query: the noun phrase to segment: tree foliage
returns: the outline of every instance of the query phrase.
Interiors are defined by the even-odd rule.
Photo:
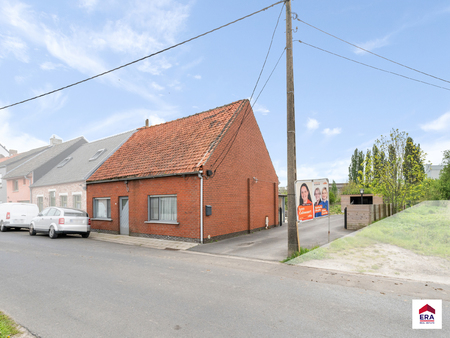
[[[364,153],[356,148],[351,158],[351,162],[349,168],[349,180],[350,182],[354,182],[358,184],[362,183],[362,173],[364,169]]]
[[[392,203],[395,210],[399,210],[407,201],[413,201],[418,199],[423,193],[421,184],[425,176],[423,163],[425,155],[420,148],[420,145],[415,145],[411,137],[407,137],[407,133],[398,131],[398,129],[393,129],[390,133],[388,137],[383,136],[375,142],[376,150],[372,156],[373,170],[375,172],[371,186],[374,192],[383,196],[385,203]]]
[[[441,171],[439,181],[439,190],[442,198],[447,200],[450,199],[450,150],[446,150],[445,152],[444,150],[444,156],[443,161],[444,167]]]

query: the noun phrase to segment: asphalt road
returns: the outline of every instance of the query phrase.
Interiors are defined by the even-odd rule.
[[[213,243],[204,244],[188,249],[191,251],[251,258],[275,261],[282,261],[288,256],[287,249],[287,225],[286,222],[283,226],[259,231],[253,233],[232,238]],[[321,218],[299,223],[299,237],[301,247],[310,248],[317,246],[321,246],[328,243],[328,218]],[[354,230],[348,230],[344,228],[344,215],[332,215],[330,218],[330,241],[352,233]]]
[[[75,236],[52,240],[45,236],[30,237],[25,231],[0,233],[0,309],[10,315],[20,324],[39,337],[274,337],[423,337],[423,330],[411,330],[411,300],[421,298],[444,299],[444,329],[437,332],[425,332],[430,336],[448,336],[450,323],[450,292],[442,286],[374,277],[342,274],[301,267],[234,257],[223,257],[195,252],[160,250],[96,241]]]

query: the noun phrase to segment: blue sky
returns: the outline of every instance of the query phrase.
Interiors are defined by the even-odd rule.
[[[8,148],[23,151],[47,144],[53,134],[66,141],[82,135],[91,141],[143,126],[146,118],[153,124],[169,121],[250,97],[261,70],[282,5],[281,4],[238,23],[144,61],[94,80],[42,98],[0,111],[0,143]],[[163,49],[275,3],[270,0],[223,1],[146,0],[124,1],[115,0],[31,1],[0,0],[0,106],[8,105],[81,80]],[[350,158],[355,148],[366,151],[382,135],[387,135],[392,128],[408,132],[427,154],[427,159],[434,164],[441,163],[443,150],[450,149],[450,91],[409,80],[357,64],[294,41],[294,64],[298,179],[323,178],[343,182],[347,181]],[[427,1],[293,0],[292,9],[300,19],[331,34],[402,64],[450,81],[450,5],[448,1]],[[286,186],[286,104],[285,55],[253,108],[281,184]],[[359,50],[295,20],[293,38],[366,64],[450,89],[450,84],[399,66]],[[283,11],[267,63],[255,95],[257,96],[285,47],[285,15]]]

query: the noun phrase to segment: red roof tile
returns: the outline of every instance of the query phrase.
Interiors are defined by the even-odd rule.
[[[249,100],[241,100],[231,104],[159,125],[141,128],[128,139],[87,181],[97,181],[126,178],[148,177],[196,172],[207,161],[231,123],[244,106]]]

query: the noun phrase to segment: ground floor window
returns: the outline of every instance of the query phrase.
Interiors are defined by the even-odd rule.
[[[96,218],[111,218],[110,198],[94,198],[94,202],[93,209],[94,214],[93,217]]]
[[[56,206],[56,192],[54,191],[50,191],[49,194],[49,206]]]
[[[60,207],[67,207],[67,195],[60,195]]]
[[[148,213],[149,221],[155,220],[156,221],[177,221],[177,199],[176,195],[165,195],[161,196],[148,196]]]
[[[72,196],[73,202],[73,208],[80,209],[81,209],[81,196],[79,193],[78,195],[74,195]]]

